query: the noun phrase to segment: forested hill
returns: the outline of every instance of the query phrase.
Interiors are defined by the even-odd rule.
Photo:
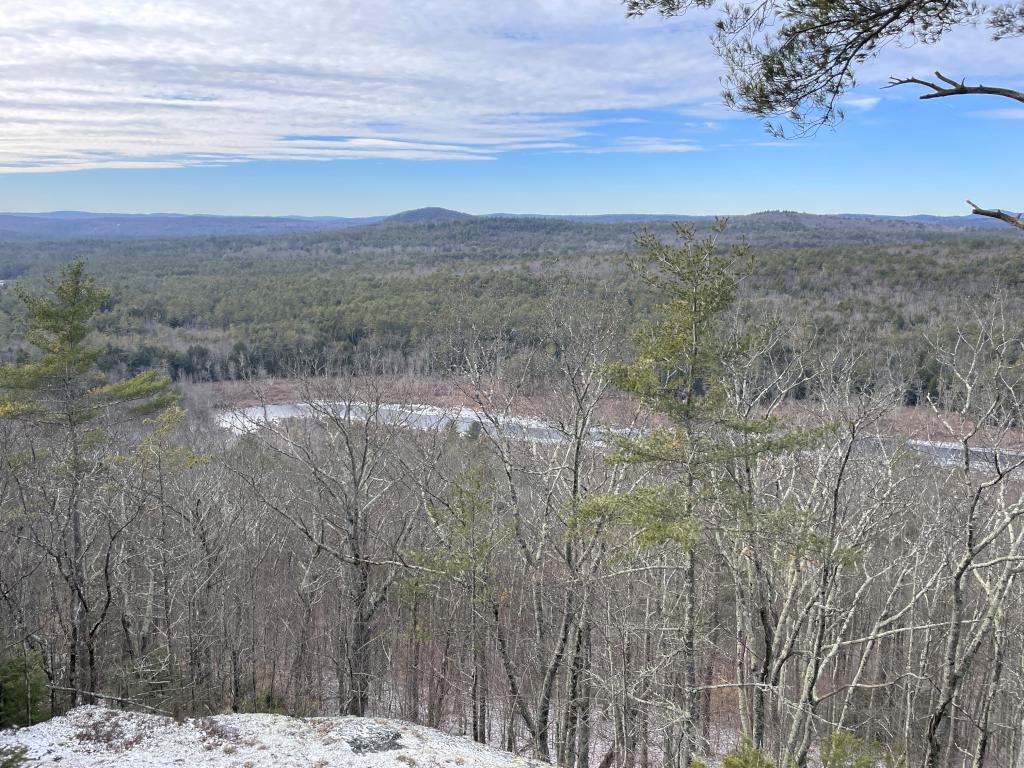
[[[598,221],[542,217],[469,217],[437,208],[400,214],[380,222],[326,231],[191,237],[134,238],[60,237],[44,240],[0,236],[0,279],[13,279],[77,258],[88,258],[101,273],[108,265],[131,269],[173,269],[175,274],[190,273],[212,259],[235,258],[257,262],[268,258],[315,259],[334,265],[371,263],[375,265],[415,262],[419,266],[460,259],[502,260],[571,255],[619,254],[631,247],[638,232],[646,230],[671,238],[675,222],[663,220]],[[746,242],[758,249],[902,246],[943,243],[963,247],[1019,243],[1019,233],[999,223],[980,225],[987,219],[963,217],[924,221],[913,219],[813,215],[789,212],[766,212],[731,218],[723,242]],[[686,222],[700,231],[710,229],[714,219],[693,217]]]
[[[35,214],[0,213],[0,240],[152,239],[185,237],[260,236],[307,232],[329,232],[378,224],[429,224],[459,222],[489,223],[501,228],[501,222],[532,220],[542,221],[556,228],[561,221],[577,224],[627,225],[632,226],[678,220],[708,222],[712,217],[639,214],[614,214],[583,216],[535,216],[515,214],[476,216],[444,208],[428,207],[385,216],[351,218],[330,216],[318,217],[279,216],[273,217],[162,214],[114,214],[67,211]],[[737,226],[748,226],[759,233],[774,228],[839,230],[864,232],[922,226],[936,230],[998,229],[1001,223],[979,217],[942,217],[932,216],[886,217],[859,215],[820,216],[786,212],[770,212],[736,217]]]
[[[576,290],[591,296],[614,287],[634,306],[627,316],[634,322],[644,319],[647,295],[625,267],[638,232],[647,229],[668,240],[674,235],[672,222],[579,220],[538,217],[467,217],[445,211],[420,211],[377,223],[331,231],[262,235],[150,239],[0,240],[0,338],[0,359],[14,359],[21,345],[13,281],[35,286],[64,263],[84,257],[92,273],[112,291],[112,299],[96,320],[110,351],[103,364],[110,370],[137,371],[151,365],[166,365],[173,376],[205,379],[236,375],[243,370],[284,375],[295,357],[347,356],[366,348],[382,349],[404,361],[431,359],[452,315],[515,327],[515,345],[540,337],[538,325],[563,278]],[[941,322],[955,301],[1004,291],[1018,297],[1024,269],[1024,241],[1012,228],[973,228],[974,219],[926,221],[770,212],[732,218],[723,240],[749,243],[755,260],[745,291],[791,316],[801,315],[823,328],[856,326],[857,333],[873,336],[895,334],[915,342],[926,323]],[[702,232],[711,227],[710,218],[688,222]]]
[[[22,214],[0,213],[0,239],[13,240],[135,239],[202,236],[260,235],[312,231],[333,230],[372,223],[384,217],[362,218],[246,217],[160,214],[131,215],[119,214],[94,214],[82,212],[54,212],[42,214]]]

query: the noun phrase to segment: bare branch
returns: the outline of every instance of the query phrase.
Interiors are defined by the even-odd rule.
[[[972,208],[972,214],[998,219],[1020,229],[1024,229],[1024,214],[1013,215],[1007,212],[997,209],[983,209],[969,199],[966,201]]]
[[[1007,98],[1024,103],[1024,92],[1007,88],[981,85],[973,86],[967,86],[963,80],[957,81],[944,75],[936,70],[935,75],[942,84],[913,77],[909,78],[901,78],[891,77],[887,87],[892,87],[911,84],[928,88],[931,92],[923,94],[919,98],[923,100],[960,95],[991,95]]]

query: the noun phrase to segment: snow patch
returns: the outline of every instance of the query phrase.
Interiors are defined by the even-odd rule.
[[[546,765],[424,727],[394,720],[348,717],[295,718],[268,714],[231,714],[178,721],[167,717],[114,710],[98,706],[84,706],[39,725],[0,733],[0,746],[24,746],[37,765],[70,768],[127,768],[141,766],[156,768],[366,768],[541,768]]]

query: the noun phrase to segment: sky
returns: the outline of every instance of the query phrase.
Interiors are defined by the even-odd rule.
[[[936,45],[891,46],[860,72],[859,86],[844,102],[846,121],[803,140],[773,141],[758,121],[720,106],[722,67],[708,43],[711,16],[627,19],[619,0],[157,0],[40,0],[0,4],[0,211],[72,210],[253,215],[366,216],[437,204],[471,213],[745,213],[778,208],[819,213],[965,214],[964,197],[989,207],[1022,208],[1020,140],[1024,108],[990,96],[919,101],[913,87],[883,89],[890,75],[927,77],[935,69],[989,85],[1024,86],[1024,39],[991,42],[984,28],[961,28]]]

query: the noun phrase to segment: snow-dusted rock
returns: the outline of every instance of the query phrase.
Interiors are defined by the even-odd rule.
[[[179,721],[166,717],[87,706],[33,727],[0,733],[0,746],[26,746],[30,757],[40,765],[67,768],[341,768],[541,768],[542,763],[484,747],[469,740],[405,722],[371,718],[301,718],[264,714],[233,714]]]

